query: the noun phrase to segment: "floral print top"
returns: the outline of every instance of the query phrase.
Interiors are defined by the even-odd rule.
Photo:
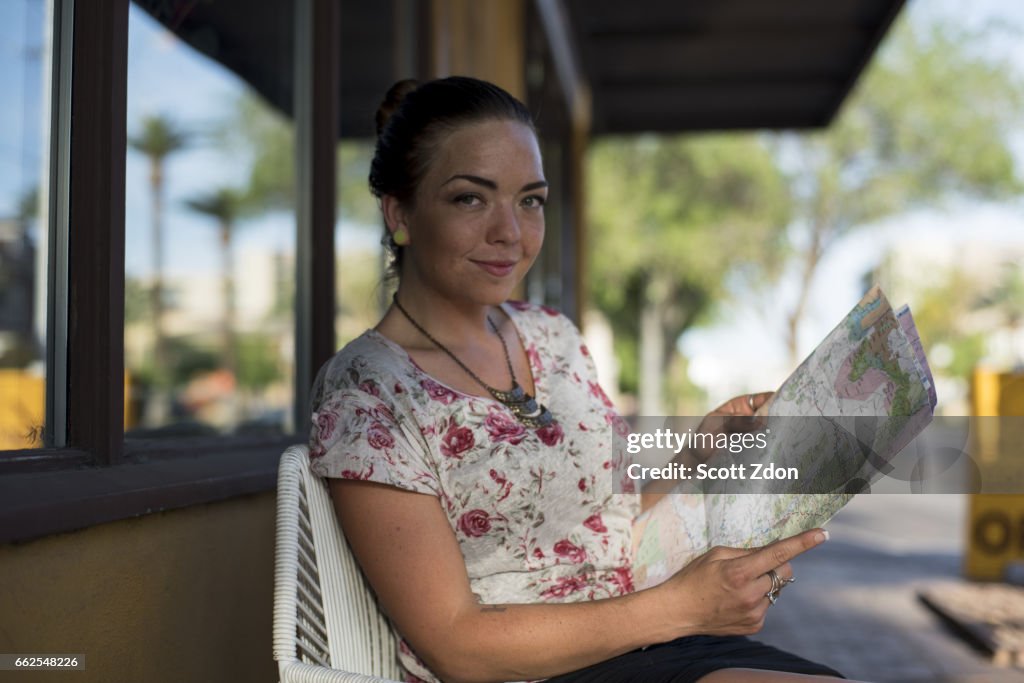
[[[538,400],[549,408],[556,422],[541,428],[527,428],[500,402],[455,391],[422,371],[401,347],[372,329],[355,339],[323,366],[314,385],[310,448],[311,468],[318,476],[368,480],[438,497],[461,548],[473,593],[484,604],[584,601],[626,594],[633,591],[631,567],[631,524],[639,509],[639,496],[613,493],[612,433],[626,426],[598,384],[594,364],[575,326],[563,315],[545,307],[511,301],[502,307],[514,323],[529,359]],[[399,658],[411,681],[439,681],[400,638]]]

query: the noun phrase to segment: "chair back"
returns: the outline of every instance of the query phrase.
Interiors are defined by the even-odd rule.
[[[392,632],[358,566],[338,525],[326,483],[310,472],[307,446],[293,446],[286,450],[280,461],[277,494],[277,515],[273,653],[284,676],[285,664],[297,662],[394,680],[401,679]]]

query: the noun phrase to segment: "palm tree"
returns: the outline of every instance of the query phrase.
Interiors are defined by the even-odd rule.
[[[150,182],[152,209],[153,285],[150,293],[154,324],[154,353],[153,364],[158,378],[168,377],[169,366],[166,349],[166,341],[163,325],[164,310],[163,275],[164,263],[163,240],[163,201],[165,173],[164,168],[167,157],[189,145],[190,135],[165,115],[146,116],[142,121],[140,131],[135,135],[129,136],[128,142],[131,147],[147,157],[150,165]]]
[[[245,205],[245,193],[233,188],[225,187],[188,200],[185,204],[195,212],[214,218],[218,224],[222,263],[222,285],[224,308],[222,327],[222,336],[225,367],[237,378],[238,374],[235,321],[236,315],[236,305],[233,254],[233,239],[236,221],[242,212]]]

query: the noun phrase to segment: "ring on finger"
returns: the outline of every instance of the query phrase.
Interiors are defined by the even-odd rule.
[[[782,589],[787,585],[795,582],[795,577],[781,578],[778,574],[776,570],[772,569],[766,574],[772,581],[771,589],[764,595],[769,599],[770,605],[776,604],[779,595]]]
[[[770,605],[775,605],[780,590],[785,583],[783,579],[781,579],[775,569],[771,569],[767,574],[772,583],[771,588],[765,595],[769,600]]]
[[[752,394],[748,394],[747,397],[747,403],[751,410],[754,410],[754,395]]]

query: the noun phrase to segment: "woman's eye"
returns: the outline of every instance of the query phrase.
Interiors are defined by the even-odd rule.
[[[528,196],[529,197],[524,198],[523,203],[527,208],[542,208],[546,202],[546,198],[542,196],[538,195]]]
[[[463,194],[457,196],[454,200],[455,203],[460,204],[466,206],[475,206],[480,202],[480,198],[476,195],[472,194]]]

